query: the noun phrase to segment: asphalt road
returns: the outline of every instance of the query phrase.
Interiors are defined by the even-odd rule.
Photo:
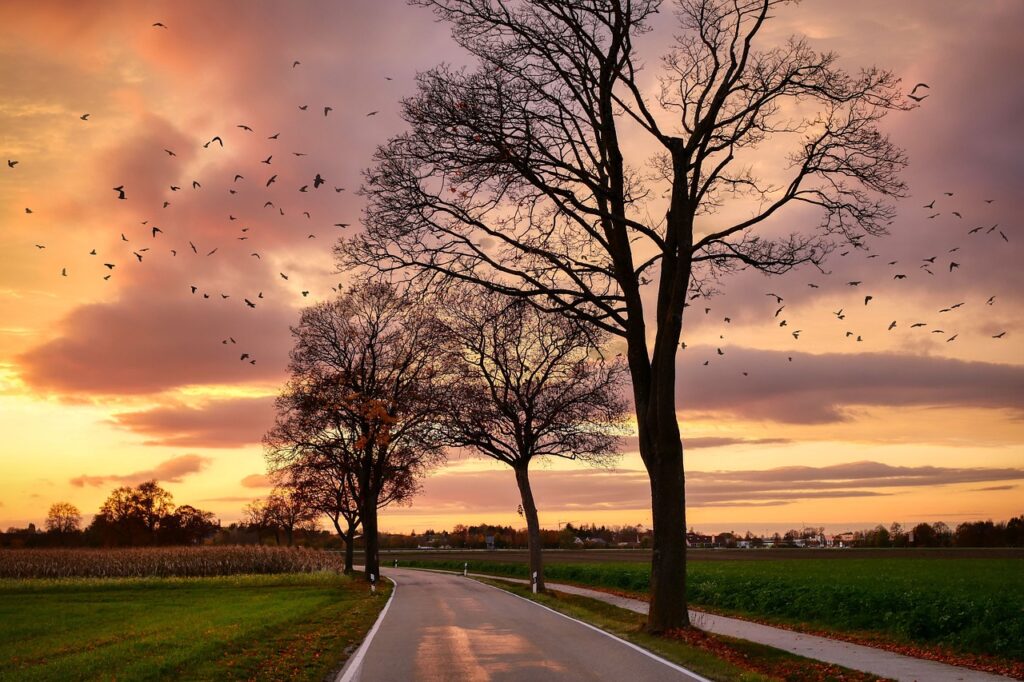
[[[384,573],[397,581],[397,592],[352,679],[367,682],[392,681],[429,682],[455,680],[471,682],[534,682],[546,680],[625,680],[638,681],[699,680],[703,679],[631,647],[626,643],[518,597],[460,576],[388,568]]]

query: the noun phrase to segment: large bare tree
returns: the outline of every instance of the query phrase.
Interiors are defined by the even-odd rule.
[[[454,292],[445,319],[450,341],[452,381],[445,432],[451,445],[472,450],[510,466],[514,471],[527,527],[531,575],[536,576],[537,590],[544,590],[541,533],[537,509],[529,478],[529,466],[536,458],[551,457],[579,460],[593,465],[610,465],[616,456],[617,437],[623,430],[629,406],[623,395],[626,364],[616,359],[606,361],[599,350],[604,335],[578,320],[539,311],[526,301],[464,286]]]
[[[420,301],[385,284],[369,283],[354,288],[335,299],[304,309],[298,325],[292,330],[295,341],[289,365],[291,379],[279,403],[278,428],[291,417],[309,422],[286,433],[271,434],[270,441],[286,446],[289,439],[302,446],[333,448],[335,457],[346,447],[341,470],[354,476],[358,511],[364,534],[366,576],[379,576],[378,535],[378,510],[381,505],[404,497],[395,491],[408,491],[416,478],[444,460],[444,448],[437,427],[444,392],[440,386],[438,345],[443,339],[436,314]],[[311,401],[311,406],[288,415],[292,399]],[[303,453],[304,447],[290,451],[280,448],[274,456],[288,457]]]
[[[661,0],[415,0],[452,25],[454,40],[475,58],[477,67],[463,70],[441,65],[418,76],[418,92],[402,105],[409,130],[381,146],[364,185],[368,203],[365,233],[338,246],[342,267],[367,266],[390,272],[403,271],[422,284],[463,279],[591,323],[624,339],[631,373],[641,455],[650,478],[654,532],[649,630],[686,626],[684,468],[676,401],[676,357],[688,298],[710,293],[720,275],[746,268],[779,275],[803,263],[819,264],[838,242],[862,246],[866,236],[883,234],[894,213],[885,198],[905,191],[898,175],[906,158],[877,126],[887,110],[907,107],[894,74],[874,67],[852,73],[842,70],[835,53],[815,51],[802,37],[761,48],[757,37],[783,0],[682,0],[672,3],[678,33],[661,60],[660,82],[644,79],[634,41],[650,30]],[[818,209],[823,218],[816,229],[790,231],[775,218],[793,205]],[[753,173],[754,158],[786,146],[789,156],[757,159],[767,178]]]

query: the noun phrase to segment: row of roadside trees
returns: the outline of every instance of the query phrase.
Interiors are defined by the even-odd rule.
[[[528,530],[531,568],[543,590],[542,543],[537,507],[529,480],[529,466],[539,457],[561,457],[599,465],[611,463],[627,412],[623,392],[624,366],[620,359],[603,357],[601,334],[576,321],[543,313],[524,303],[465,286],[448,291],[445,296],[416,296],[382,283],[364,283],[331,300],[306,309],[295,329],[289,381],[277,401],[277,420],[265,439],[270,474],[295,496],[296,504],[327,516],[346,545],[346,568],[352,570],[354,540],[362,535],[366,576],[379,576],[378,510],[390,504],[407,502],[417,490],[419,477],[442,462],[450,449],[476,452],[512,468]]]

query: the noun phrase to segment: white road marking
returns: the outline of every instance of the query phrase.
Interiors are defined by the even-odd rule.
[[[490,587],[544,609],[571,621],[602,634],[670,668],[687,675],[698,682],[712,682],[712,681],[661,657],[646,649],[600,628],[567,615],[540,603],[526,598],[493,585],[476,580],[479,584]]]
[[[390,607],[397,591],[397,583],[392,577],[387,577],[393,584],[393,589],[387,603],[380,613],[376,621],[357,651],[339,673],[334,682],[353,682],[361,669],[363,660],[370,645]]]

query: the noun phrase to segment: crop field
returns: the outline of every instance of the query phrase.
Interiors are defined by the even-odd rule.
[[[221,547],[164,547],[121,549],[26,549],[0,551],[0,579],[97,577],[102,578],[125,577],[203,577],[242,574],[302,573],[320,571],[342,571],[344,562],[340,554],[297,548],[250,546],[225,546]]]
[[[338,668],[369,629],[386,601],[389,588],[386,584],[372,597],[361,580],[333,573],[316,573],[189,578],[69,578],[58,580],[0,580],[0,680],[146,680],[165,679],[210,680],[309,680],[318,682]]]
[[[958,651],[1024,660],[1024,562],[1020,559],[947,558],[942,560],[914,558],[849,558],[844,561],[821,559],[742,561],[692,561],[688,568],[688,595],[693,606],[787,624],[798,624],[822,630],[881,635],[896,641],[948,647]],[[600,563],[565,563],[547,559],[545,578],[644,594],[649,589],[649,568],[646,564],[615,561]],[[480,556],[475,560],[405,559],[400,565],[460,569],[467,560],[470,571],[526,577],[528,572],[525,563],[484,561]]]

